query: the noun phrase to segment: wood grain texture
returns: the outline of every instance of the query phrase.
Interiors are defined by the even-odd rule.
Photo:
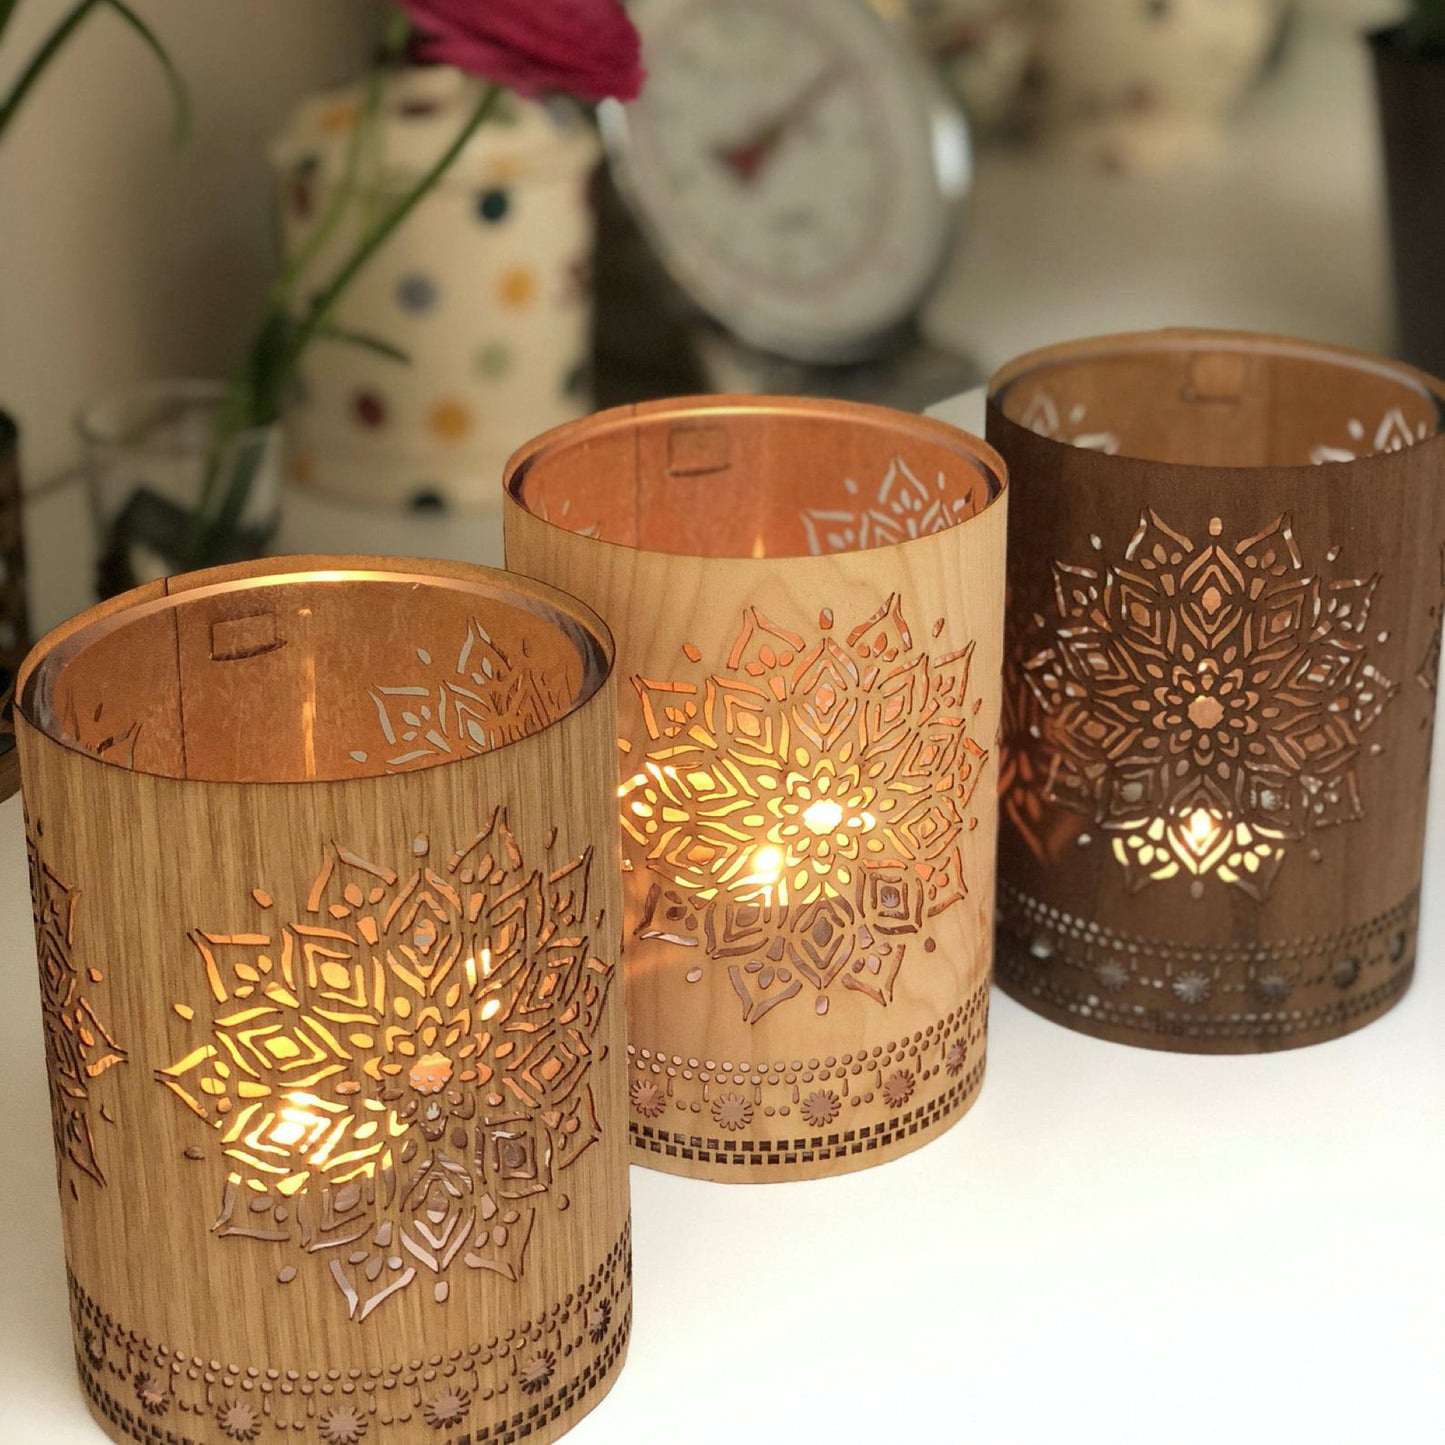
[[[555,1439],[602,1398],[624,1359],[631,1307],[614,799],[603,771],[614,745],[610,639],[586,609],[543,588],[482,569],[368,558],[293,558],[169,580],[85,613],[40,643],[22,670],[19,734],[78,1371],[97,1421],[117,1441],[303,1441],[331,1445]]]
[[[1445,577],[1445,443],[1440,430],[1441,384],[1409,368],[1333,347],[1244,333],[1168,332],[1071,343],[1014,360],[992,382],[987,434],[1008,461],[1015,491],[1010,549],[998,976],[1007,992],[1041,1013],[1085,1032],[1150,1047],[1205,1052],[1262,1051],[1323,1041],[1370,1022],[1401,997],[1413,969]]]
[[[715,398],[623,409],[550,433],[512,460],[505,516],[508,565],[575,592],[610,622],[619,644],[619,786],[629,1010],[631,1135],[637,1163],[696,1178],[752,1182],[831,1175],[885,1161],[922,1144],[957,1120],[982,1083],[991,956],[1002,587],[1007,497],[1001,463],[983,444],[943,425],[873,408],[773,399]]]

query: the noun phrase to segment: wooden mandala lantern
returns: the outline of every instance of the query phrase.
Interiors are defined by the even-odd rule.
[[[628,978],[630,1131],[638,1163],[700,1178],[757,1182],[841,1173],[896,1157],[944,1131],[974,1100],[982,1080],[992,946],[1002,585],[1007,503],[1003,464],[983,443],[945,425],[871,407],[812,401],[718,397],[624,408],[547,433],[511,461],[505,521],[509,565],[575,591],[612,623],[619,645],[619,805],[623,842],[624,954]]]
[[[1069,343],[1011,361],[992,381],[987,434],[1007,460],[1016,493],[1010,551],[998,978],[1009,994],[1047,1016],[1093,1035],[1154,1047],[1215,1053],[1276,1049],[1327,1040],[1378,1018],[1405,992],[1413,969],[1445,576],[1445,460],[1440,383],[1408,367],[1337,348],[1249,334],[1177,331]]]
[[[630,1323],[624,1028],[619,969],[610,636],[590,611],[551,589],[482,569],[372,558],[287,558],[158,581],[83,614],[42,640],[21,668],[18,719],[51,1095],[77,1364],[93,1415],[114,1439],[157,1445],[304,1442],[308,1445],[401,1445],[555,1439],[600,1400],[622,1365]]]

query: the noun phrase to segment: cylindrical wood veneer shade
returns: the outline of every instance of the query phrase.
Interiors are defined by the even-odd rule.
[[[605,1395],[625,1355],[631,1310],[615,801],[610,775],[615,749],[611,638],[592,612],[552,589],[484,569],[369,558],[290,558],[171,578],[89,611],[41,641],[22,668],[19,731],[54,1128],[77,1363],[92,1412],[113,1439],[158,1444],[303,1441],[310,1445],[401,1445],[555,1438]]]
[[[987,435],[1007,460],[1015,493],[1009,562],[997,977],[1008,993],[1043,1014],[1088,1033],[1146,1046],[1210,1053],[1275,1049],[1327,1040],[1373,1020],[1402,996],[1413,970],[1445,576],[1445,455],[1439,382],[1405,366],[1337,348],[1248,334],[1178,331],[1076,342],[1015,359],[992,380]]]
[[[823,402],[726,397],[651,404],[603,414],[542,436],[510,464],[505,518],[508,565],[577,593],[607,619],[618,639],[620,779],[631,1136],[637,1162],[693,1177],[756,1182],[839,1173],[889,1159],[939,1134],[971,1104],[982,1081],[992,945],[1002,587],[1007,503],[1003,466],[985,444],[943,425],[880,409]]]

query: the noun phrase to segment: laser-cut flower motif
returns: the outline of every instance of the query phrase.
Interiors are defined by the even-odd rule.
[[[589,935],[598,922],[587,905],[591,854],[544,870],[528,868],[500,810],[475,840],[434,866],[426,837],[415,839],[410,877],[332,845],[292,923],[270,893],[256,889],[257,928],[236,934],[191,933],[210,995],[206,1008],[176,1004],[193,1046],[156,1076],[217,1133],[228,1176],[217,1233],[292,1245],[327,1268],[358,1321],[418,1277],[431,1277],[434,1299],[445,1301],[454,1264],[520,1279],[538,1206],[600,1134],[588,1078],[612,970],[591,953]]]
[[[261,1433],[262,1421],[260,1412],[256,1406],[245,1400],[227,1400],[221,1404],[216,1413],[217,1424],[222,1433],[230,1440],[248,1442],[256,1440]]]
[[[802,1117],[811,1128],[822,1128],[828,1126],[838,1117],[841,1109],[841,1102],[836,1094],[830,1090],[816,1090],[803,1099],[801,1107]]]
[[[936,658],[917,646],[896,594],[871,617],[838,638],[830,610],[807,637],[750,610],[723,669],[709,672],[696,648],[684,649],[694,672],[690,681],[635,680],[648,738],[636,772],[619,789],[627,852],[662,879],[649,892],[636,935],[690,948],[723,963],[749,1023],[810,990],[816,1014],[827,1012],[834,991],[847,989],[888,1005],[911,937],[966,895],[960,841],[975,824],[968,807],[988,754],[967,730],[978,705],[969,688],[972,645]],[[701,982],[707,970],[693,966],[686,977]]]
[[[426,1423],[435,1429],[441,1429],[459,1424],[465,1417],[471,1405],[470,1394],[463,1388],[446,1388],[429,1398],[422,1406],[422,1413]]]
[[[1294,980],[1290,975],[1278,970],[1273,970],[1260,975],[1255,981],[1255,991],[1262,1001],[1269,1004],[1276,1004],[1284,1001],[1293,990]]]
[[[800,514],[812,555],[885,547],[941,532],[967,519],[974,512],[977,488],[983,485],[938,472],[930,482],[918,477],[901,457],[894,456],[874,498],[864,498],[856,482],[846,479],[844,489],[859,497],[857,509],[803,510]]]
[[[127,1058],[92,1003],[87,986],[102,983],[101,973],[89,968],[84,980],[73,959],[73,934],[78,891],[66,885],[43,859],[43,828],[37,821],[27,828],[27,852],[34,917],[50,1103],[57,1164],[63,1182],[74,1192],[74,1180],[64,1178],[63,1160],[101,1186],[107,1182],[95,1148],[91,1111],[92,1082]]]
[[[1101,963],[1095,971],[1096,977],[1101,986],[1110,992],[1117,992],[1123,989],[1129,981],[1130,975],[1129,969],[1120,961],[1111,959]]]
[[[1212,991],[1211,982],[1207,975],[1199,971],[1188,971],[1174,978],[1172,985],[1173,992],[1180,1001],[1191,1005],[1201,1003],[1208,999]]]
[[[415,649],[421,679],[370,689],[387,751],[386,770],[393,773],[430,765],[452,756],[485,753],[533,734],[564,713],[575,691],[570,679],[514,658],[473,618],[452,666],[438,664],[426,648]],[[360,763],[368,760],[366,751],[352,754]]]
[[[1020,425],[1042,436],[1063,442],[1080,449],[1100,451],[1110,455],[1118,454],[1121,444],[1119,436],[1111,430],[1094,427],[1089,430],[1088,404],[1072,402],[1065,413],[1049,392],[1040,390],[1032,396],[1020,415]]]
[[[750,1124],[754,1112],[752,1103],[739,1093],[733,1092],[719,1094],[713,1101],[711,1107],[712,1117],[719,1127],[734,1131],[740,1130]]]
[[[586,1327],[589,1340],[594,1344],[600,1344],[607,1334],[612,1318],[612,1305],[609,1299],[604,1298],[597,1301],[588,1309],[586,1317]]]
[[[907,1070],[897,1070],[884,1080],[882,1087],[883,1098],[890,1107],[898,1108],[906,1104],[913,1095],[915,1083],[913,1074]]]
[[[364,1413],[356,1406],[342,1404],[323,1413],[319,1421],[319,1429],[325,1445],[360,1445],[368,1429],[368,1422]]]
[[[1038,641],[1020,669],[1029,700],[1010,709],[1010,755],[1047,758],[1047,776],[1010,766],[1011,787],[1034,787],[1043,801],[1082,815],[1106,831],[1132,890],[1183,875],[1198,895],[1209,876],[1263,899],[1291,842],[1363,815],[1356,770],[1364,736],[1397,690],[1370,662],[1364,637],[1378,578],[1327,581],[1306,569],[1287,518],[1240,542],[1224,541],[1221,520],[1211,520],[1209,539],[1201,544],[1146,512],[1120,563],[1091,567],[1055,562],[1055,615],[1034,619]],[[1046,844],[1044,831],[1031,823],[1023,837],[1036,849]]]
[[[663,1113],[666,1103],[666,1095],[662,1086],[652,1080],[636,1079],[631,1084],[629,1094],[631,1105],[638,1113],[647,1118],[657,1118]]]
[[[529,1395],[541,1392],[551,1380],[556,1368],[556,1355],[549,1350],[541,1350],[532,1355],[518,1367],[518,1382],[522,1390]]]
[[[967,1061],[967,1047],[963,1040],[957,1038],[949,1046],[945,1054],[944,1063],[947,1074],[951,1077],[956,1077],[963,1072]]]
[[[169,1408],[172,1397],[165,1379],[160,1375],[142,1370],[134,1378],[134,1388],[137,1402],[146,1413],[156,1416],[164,1415]]]
[[[1332,980],[1337,987],[1343,990],[1351,987],[1358,981],[1361,971],[1360,961],[1354,957],[1337,962],[1331,974]]]

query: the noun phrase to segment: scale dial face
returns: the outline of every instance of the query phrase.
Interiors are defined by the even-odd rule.
[[[773,352],[810,362],[860,358],[916,309],[943,261],[970,167],[966,131],[918,59],[862,0],[635,0],[629,9],[642,34],[648,79],[637,102],[605,106],[601,120],[620,185],[666,267],[702,308],[743,339]]]

